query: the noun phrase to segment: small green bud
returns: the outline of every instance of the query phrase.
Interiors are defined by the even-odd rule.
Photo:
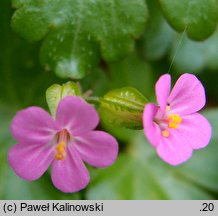
[[[142,127],[142,117],[143,111],[145,106],[148,101],[139,91],[131,87],[124,87],[124,88],[113,90],[108,92],[104,97],[100,99],[100,103],[99,112],[102,119],[103,117],[104,121],[106,121],[117,126],[119,126],[134,129],[141,129]]]
[[[47,89],[46,92],[46,100],[52,116],[55,117],[56,113],[56,110],[59,103],[65,96],[73,95],[80,96],[81,94],[79,87],[77,84],[71,81],[68,82],[62,85],[56,84],[54,84]]]

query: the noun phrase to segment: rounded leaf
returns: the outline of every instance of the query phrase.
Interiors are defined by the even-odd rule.
[[[176,30],[181,32],[185,29],[189,37],[195,40],[202,40],[208,38],[216,29],[217,24],[218,20],[218,0],[182,0],[178,1],[172,0],[159,0],[162,10],[166,18],[171,26]]]

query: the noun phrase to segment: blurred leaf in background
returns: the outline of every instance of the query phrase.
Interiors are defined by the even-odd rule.
[[[171,0],[159,0],[162,11],[169,23],[176,31],[181,32],[184,30],[186,30],[187,35],[191,38],[195,40],[203,40],[207,38],[216,30],[218,19],[218,0],[183,0],[179,1]]]
[[[140,49],[142,54],[145,59],[152,60],[158,60],[164,56],[166,54],[170,47],[175,31],[172,29],[164,18],[160,10],[160,7],[157,0],[149,1],[151,0],[147,1],[150,16],[149,17],[147,27],[141,40],[138,48]]]
[[[174,57],[177,48],[178,42],[181,38],[182,37],[178,35],[174,37],[173,43],[170,55],[170,59],[172,60],[174,58],[174,67],[179,73],[183,73],[185,71],[192,71],[196,73],[198,73],[208,68],[212,70],[217,70],[218,68],[218,51],[217,47],[218,41],[218,31],[216,31],[211,37],[206,40],[202,42],[198,42],[190,40],[186,35],[182,40],[182,45],[178,51],[176,56]]]

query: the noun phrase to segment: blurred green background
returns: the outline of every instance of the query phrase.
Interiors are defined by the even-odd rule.
[[[15,142],[10,134],[10,122],[17,111],[31,105],[41,106],[48,110],[45,99],[45,90],[54,83],[65,83],[67,79],[58,78],[53,71],[44,70],[39,63],[39,54],[41,42],[29,43],[13,32],[10,24],[13,11],[10,0],[0,0],[0,7],[0,199],[218,199],[218,88],[218,30],[205,40],[199,42],[190,40],[186,35],[182,36],[170,27],[163,16],[157,1],[147,1],[149,17],[143,33],[136,41],[135,49],[119,62],[107,63],[102,60],[97,67],[93,68],[81,82],[83,90],[93,89],[95,95],[102,96],[111,89],[127,86],[134,87],[143,93],[149,99],[154,101],[154,83],[162,73],[167,73],[173,59],[173,63],[170,73],[175,81],[181,73],[187,72],[196,74],[205,86],[207,94],[207,104],[202,113],[208,118],[213,127],[213,137],[208,147],[193,153],[193,157],[186,163],[177,167],[173,167],[161,161],[144,136],[142,131],[138,131],[116,128],[102,121],[100,127],[114,135],[119,140],[120,146],[119,158],[113,166],[103,169],[96,169],[89,167],[91,175],[91,181],[88,187],[79,193],[71,194],[65,194],[60,192],[52,185],[49,172],[45,173],[41,179],[33,182],[27,182],[17,177],[7,163],[7,151]]]

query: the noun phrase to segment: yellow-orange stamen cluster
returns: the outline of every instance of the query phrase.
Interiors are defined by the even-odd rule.
[[[62,141],[56,146],[56,151],[55,158],[58,160],[64,160],[66,156],[66,143]]]
[[[180,123],[181,125],[182,119],[180,116],[181,115],[175,114],[171,114],[169,115],[168,116],[168,120],[170,121],[168,125],[169,128],[172,128],[177,129],[179,125]]]
[[[169,114],[167,118],[168,123],[169,121],[168,126],[168,128],[175,129],[177,129],[180,124],[181,124],[182,120],[182,119],[179,114]],[[169,137],[170,134],[168,130],[166,129],[161,131],[163,137],[167,137],[165,138]],[[170,106],[166,106],[166,111],[170,111]]]

